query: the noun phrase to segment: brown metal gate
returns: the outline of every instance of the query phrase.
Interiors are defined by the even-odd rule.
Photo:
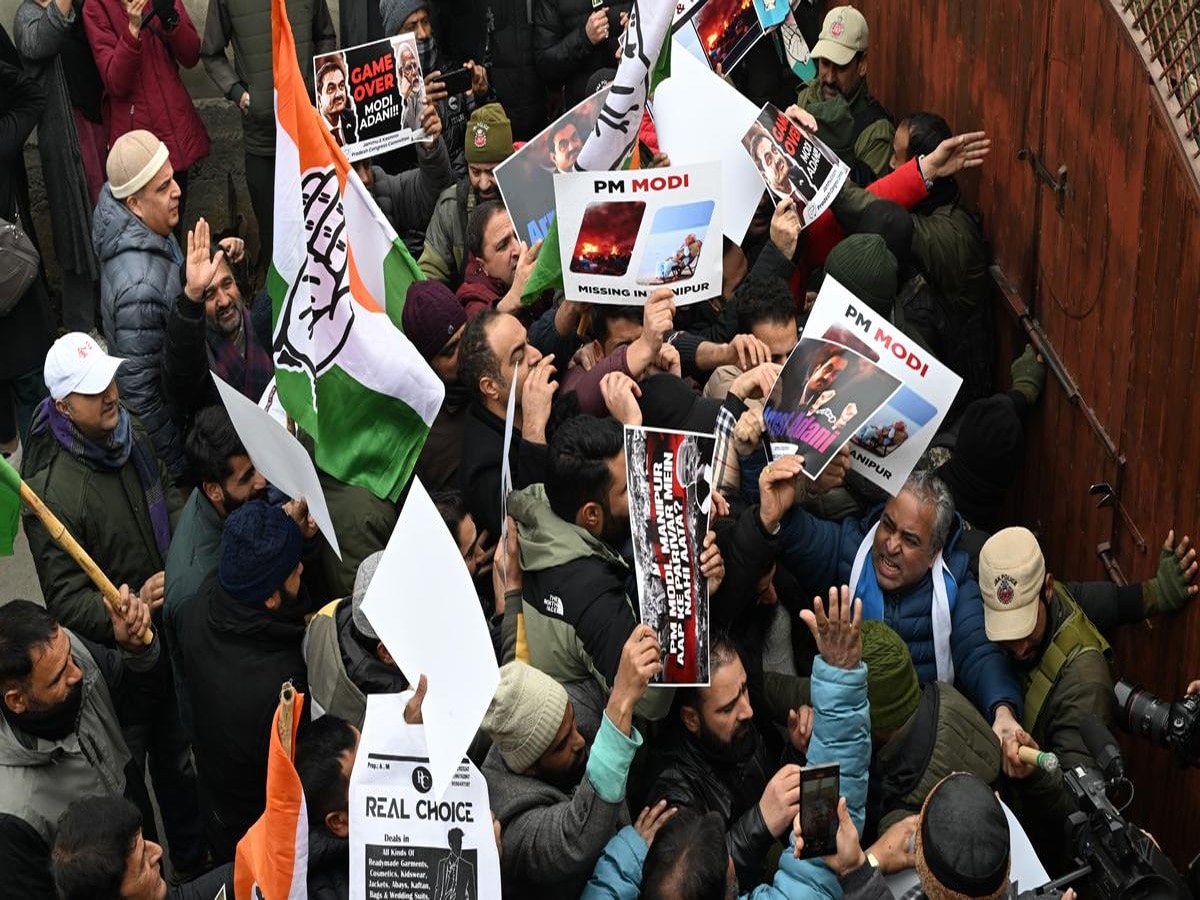
[[[870,24],[869,84],[897,117],[923,109],[940,113],[958,130],[988,129],[994,150],[983,170],[965,180],[963,189],[980,205],[996,265],[998,322],[1009,323],[1003,349],[1012,354],[1024,339],[1007,299],[1026,304],[1060,359],[1067,379],[1051,379],[1030,430],[1023,484],[1012,505],[1015,519],[1038,531],[1051,571],[1067,579],[1143,578],[1155,573],[1159,546],[1169,526],[1200,539],[1200,400],[1196,326],[1200,311],[1200,186],[1186,133],[1194,120],[1166,102],[1155,81],[1155,45],[1130,27],[1146,3],[1158,4],[1142,21],[1165,17],[1163,0],[1132,0],[1129,13],[1113,0],[856,0]],[[1121,739],[1139,791],[1130,816],[1153,832],[1180,866],[1197,850],[1200,831],[1200,773],[1170,770],[1166,753],[1141,741]],[[1189,677],[1200,677],[1200,609],[1125,630],[1116,640],[1119,667],[1168,699],[1180,695]],[[1158,34],[1196,34],[1174,17]],[[1108,484],[1114,495],[1102,509],[1091,486]],[[1174,0],[1173,8],[1198,5]]]

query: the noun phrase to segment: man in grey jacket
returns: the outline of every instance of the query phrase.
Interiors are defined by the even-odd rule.
[[[158,639],[146,645],[142,639],[150,623],[150,609],[122,585],[122,614],[105,602],[120,652],[86,641],[58,623],[44,608],[26,600],[13,600],[0,607],[0,811],[0,872],[4,872],[5,894],[16,897],[54,897],[49,868],[49,854],[59,818],[73,800],[94,795],[123,796],[127,788],[127,771],[137,777],[121,732],[116,706],[136,715],[142,705],[127,695],[155,676],[160,655]]]
[[[661,668],[660,647],[651,627],[638,625],[625,644],[614,685],[590,754],[576,725],[575,712],[564,688],[544,673],[520,661],[502,667],[500,684],[481,726],[494,742],[483,765],[493,812],[502,825],[501,875],[513,896],[528,898],[578,897],[608,840],[630,820],[624,799],[629,766],[643,739],[632,723],[633,709]]]
[[[237,104],[242,114],[245,155],[245,176],[259,230],[260,258],[265,266],[271,258],[273,226],[273,201],[275,144],[271,4],[260,0],[210,0],[201,49],[201,59],[210,78],[226,98]],[[299,60],[303,61],[301,72],[311,93],[313,72],[308,62],[313,56],[335,50],[337,37],[326,0],[284,0]],[[226,56],[226,47],[233,44],[234,62]]]

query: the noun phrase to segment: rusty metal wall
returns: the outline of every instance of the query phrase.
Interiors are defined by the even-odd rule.
[[[994,259],[1037,316],[1125,465],[1121,465],[1052,378],[1032,424],[1022,485],[1013,505],[1018,521],[1038,532],[1052,572],[1070,579],[1103,579],[1097,546],[1109,541],[1123,574],[1133,582],[1153,575],[1162,541],[1170,527],[1200,539],[1200,397],[1196,327],[1200,309],[1200,192],[1190,161],[1194,146],[1184,150],[1121,9],[1107,0],[855,0],[870,24],[869,85],[897,118],[922,109],[941,113],[957,131],[987,129],[994,149],[983,170],[963,181],[967,196],[982,209]],[[1172,770],[1166,753],[1137,738],[1120,738],[1138,790],[1130,815],[1154,834],[1179,866],[1200,850],[1200,772]],[[1167,699],[1180,696],[1189,678],[1200,678],[1200,608],[1123,630],[1115,639],[1119,668]],[[1066,164],[1068,189],[1060,216],[1052,192],[1016,154],[1028,146],[1052,172]],[[1116,487],[1131,522],[1088,495],[1089,485],[1105,480]],[[1021,343],[1013,318],[998,293],[997,312],[1006,351]]]

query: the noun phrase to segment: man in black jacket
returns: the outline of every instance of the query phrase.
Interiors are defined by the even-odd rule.
[[[303,538],[299,526],[284,511],[256,499],[235,510],[225,521],[217,570],[209,576],[181,619],[180,638],[195,729],[194,749],[202,794],[207,806],[206,832],[215,861],[232,861],[237,842],[263,812],[270,729],[281,683],[289,680],[298,685],[306,684],[306,670],[301,648],[309,602],[300,581]]]
[[[789,718],[790,747],[785,753],[785,764],[779,767],[771,761],[762,737],[754,725],[747,675],[739,654],[727,637],[714,635],[711,642],[710,683],[707,687],[682,689],[676,700],[677,720],[659,749],[651,788],[646,797],[648,804],[665,799],[670,806],[720,814],[727,830],[727,842],[741,886],[748,888],[762,881],[764,862],[770,848],[788,832],[799,810],[800,767],[811,731],[811,720],[798,715]]]
[[[622,20],[630,11],[632,4],[627,1],[598,6],[588,0],[536,0],[533,4],[534,60],[539,74],[547,85],[554,89],[562,86],[564,90],[564,107],[569,109],[585,98],[585,90],[590,77],[595,71],[614,66],[623,24]]]
[[[144,837],[142,815],[135,805],[121,798],[96,796],[74,801],[61,818],[51,860],[55,889],[60,900],[90,900],[97,897],[119,896],[125,900],[209,900],[234,894],[233,864],[226,864],[175,887],[168,887],[159,865],[164,851],[160,845]]]
[[[526,329],[515,316],[492,309],[483,311],[467,323],[459,348],[458,377],[473,399],[463,431],[463,451],[458,478],[470,512],[479,528],[498,537],[502,511],[501,485],[504,432],[510,396],[515,392],[512,420],[513,430],[509,456],[512,487],[516,489],[542,481],[546,460],[546,431],[553,395],[557,387],[553,354],[543,357],[540,351],[528,342]]]

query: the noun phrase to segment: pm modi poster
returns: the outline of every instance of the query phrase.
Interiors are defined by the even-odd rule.
[[[861,353],[871,356],[877,369],[898,383],[898,388],[869,414],[855,419],[850,444],[853,469],[894,496],[899,491],[935,435],[962,384],[962,378],[932,356],[886,318],[878,314],[833,278],[826,277],[802,334],[802,342],[831,334],[841,335],[844,343],[857,345]]]
[[[425,87],[414,34],[403,35],[314,56],[315,108],[350,162],[390,151],[425,138],[421,120],[425,97]]]
[[[722,289],[722,186],[719,163],[705,163],[688,166],[628,171],[582,172],[558,175],[554,178],[564,290],[568,299],[603,303],[642,304],[655,289],[665,286],[674,292],[677,305],[691,303],[719,295]]]

